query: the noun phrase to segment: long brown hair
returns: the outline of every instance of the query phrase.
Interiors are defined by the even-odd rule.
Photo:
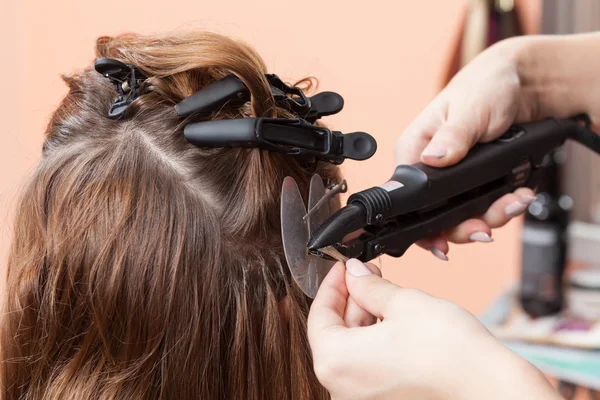
[[[305,329],[309,301],[292,282],[283,257],[279,224],[279,191],[285,175],[294,177],[305,194],[310,176],[317,171],[326,180],[338,180],[338,169],[326,163],[306,164],[281,155],[253,149],[201,149],[191,146],[183,137],[184,120],[175,113],[173,105],[212,81],[235,73],[251,91],[253,101],[241,108],[216,111],[209,119],[258,116],[289,117],[286,111],[276,107],[265,77],[266,68],[260,57],[246,44],[220,35],[194,32],[154,37],[131,34],[97,40],[97,57],[112,57],[137,66],[148,77],[141,86],[141,94],[127,110],[126,119],[110,120],[106,113],[117,95],[109,81],[90,68],[65,78],[70,90],[48,125],[40,163],[21,198],[9,260],[8,294],[1,335],[2,385],[5,399],[315,399],[329,397],[314,375]]]

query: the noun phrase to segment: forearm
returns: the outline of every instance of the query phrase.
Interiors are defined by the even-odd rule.
[[[523,37],[509,40],[505,47],[512,53],[520,79],[525,101],[531,105],[531,109],[525,111],[532,113],[531,117],[537,119],[549,116],[566,117],[581,113],[588,113],[597,127],[600,123],[600,50],[600,33],[557,36],[537,36]]]

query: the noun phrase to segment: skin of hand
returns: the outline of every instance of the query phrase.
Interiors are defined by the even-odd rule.
[[[559,400],[559,396],[535,368],[511,352],[494,339],[475,317],[463,309],[447,301],[430,296],[418,290],[401,288],[380,277],[373,265],[366,266],[354,258],[345,265],[337,263],[324,280],[312,305],[308,321],[308,335],[313,354],[315,372],[320,381],[329,391],[333,399],[420,399],[443,400],[500,399]],[[348,298],[353,299],[365,318],[359,318],[365,323],[347,322]],[[369,319],[369,314],[380,319],[380,324]]]
[[[594,32],[572,35],[538,35],[513,38],[498,43],[487,49],[461,70],[408,127],[396,143],[396,164],[413,164],[419,161],[435,167],[450,166],[460,161],[475,143],[492,141],[502,135],[511,124],[539,120],[547,117],[566,118],[583,113],[590,115],[594,132],[600,132],[600,80],[597,75],[600,64],[600,32]],[[441,235],[419,243],[439,258],[447,260],[448,241],[459,243],[491,241],[491,229],[502,226],[512,218],[522,213],[534,199],[534,193],[530,189],[523,188],[503,197],[493,204],[487,212],[479,218],[468,220]]]
[[[536,108],[534,96],[523,90],[518,69],[518,41],[505,41],[491,47],[482,53],[460,71],[451,81],[417,117],[406,129],[397,141],[396,148],[396,164],[413,164],[420,161],[435,167],[444,167],[458,163],[476,143],[491,141],[501,136],[514,121],[529,121],[535,119]],[[468,220],[441,235],[419,243],[423,247],[431,250],[438,258],[447,259],[445,255],[448,251],[448,241],[457,243],[480,242],[491,242],[491,229],[503,226],[512,218],[524,212],[535,197],[534,192],[527,188],[521,188],[496,201],[487,212],[479,218]]]

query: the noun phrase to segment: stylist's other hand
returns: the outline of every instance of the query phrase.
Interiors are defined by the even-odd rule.
[[[342,263],[337,263],[324,280],[312,305],[308,321],[308,334],[313,354],[315,372],[319,380],[329,391],[334,399],[448,399],[459,400],[482,399],[555,399],[553,390],[535,369],[499,344],[478,321],[475,317],[463,309],[447,301],[436,298],[414,289],[403,289],[373,273],[357,259],[347,262],[347,272]],[[349,326],[345,319],[349,296],[363,309],[383,322],[367,326]],[[523,393],[514,389],[520,387],[513,379],[534,387]],[[544,397],[539,396],[535,386],[539,383]]]
[[[501,136],[514,121],[524,122],[536,119],[536,99],[522,88],[514,54],[518,40],[508,40],[491,47],[477,57],[457,74],[448,85],[418,116],[401,135],[396,146],[396,164],[413,164],[420,161],[433,167],[444,167],[453,165],[460,161],[475,144],[494,140]],[[469,220],[435,238],[419,243],[422,247],[431,250],[433,254],[443,259],[448,251],[448,241],[459,243],[491,241],[491,229],[504,225],[512,218],[524,212],[528,206],[534,199],[534,193],[525,187],[503,197],[493,204],[487,213],[476,219]]]

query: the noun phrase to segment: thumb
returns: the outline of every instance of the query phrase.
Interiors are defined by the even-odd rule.
[[[326,276],[320,286],[316,296],[313,301],[310,310],[308,318],[308,336],[311,343],[318,341],[324,331],[332,327],[339,327],[344,328],[346,325],[344,319],[344,313],[347,303],[348,294],[345,282],[344,265],[340,262],[335,264]]]
[[[351,259],[346,262],[347,275],[346,273],[346,283],[349,294],[359,306],[374,316],[383,320],[388,313],[393,302],[394,297],[400,289],[400,287],[377,275],[372,273],[365,264],[356,259]]]
[[[421,154],[421,161],[428,165],[436,167],[444,167],[454,165],[464,158],[470,149],[479,139],[483,132],[478,132],[476,127],[472,124],[467,123],[459,124],[454,124],[445,122],[437,131],[433,136],[430,142]]]

